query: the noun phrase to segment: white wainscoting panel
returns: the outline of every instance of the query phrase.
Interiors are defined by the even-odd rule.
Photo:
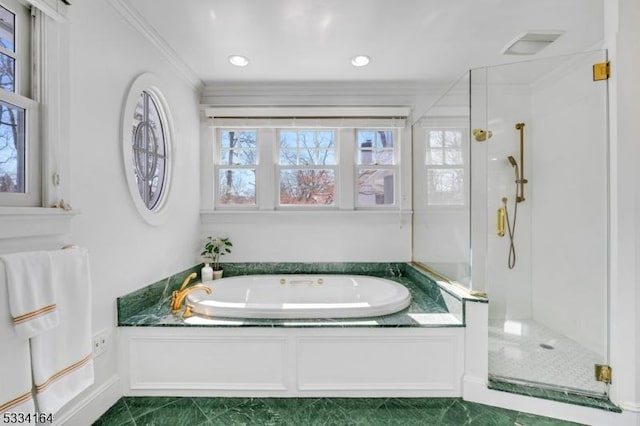
[[[335,337],[319,338],[315,337],[298,339],[298,367],[297,371],[298,389],[302,391],[315,390],[424,390],[459,393],[462,374],[460,358],[462,347],[460,337],[453,335],[448,336],[394,337]]]
[[[281,337],[263,338],[255,337],[248,339],[240,337],[188,337],[173,336],[133,337],[130,342],[130,389],[162,389],[253,390],[286,390],[286,379],[287,339]]]

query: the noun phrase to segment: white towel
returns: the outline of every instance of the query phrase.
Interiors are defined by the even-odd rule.
[[[87,251],[81,248],[75,248],[51,252],[54,280],[57,284],[58,306],[60,321],[59,326],[31,338],[31,361],[36,394],[36,402],[39,412],[55,413],[64,405],[93,383],[94,377],[92,354],[91,321],[91,287],[88,256]]]
[[[49,253],[42,251],[7,254],[0,257],[5,265],[8,294],[9,306],[16,334],[21,337],[31,337],[57,326],[59,321],[56,305],[55,288],[52,277],[52,265]]]
[[[0,420],[3,413],[32,413],[36,410],[32,396],[32,381],[29,340],[16,336],[9,308],[5,275],[3,264],[0,261],[0,377],[2,377],[2,384],[0,384]]]

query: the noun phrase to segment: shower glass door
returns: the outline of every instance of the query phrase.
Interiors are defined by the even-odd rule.
[[[606,397],[607,386],[594,378],[595,364],[607,364],[608,214],[608,177],[607,80],[594,81],[593,65],[607,61],[605,50],[543,59],[471,70],[471,134],[485,134],[486,138],[471,138],[471,239],[473,259],[471,276],[473,289],[487,290],[489,301],[489,375],[494,380]]]

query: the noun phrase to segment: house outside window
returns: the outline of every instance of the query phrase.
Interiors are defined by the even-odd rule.
[[[357,207],[383,206],[390,206],[395,204],[395,187],[397,171],[394,137],[395,132],[388,130],[356,130],[357,154],[356,160],[357,166],[356,186],[357,194]]]

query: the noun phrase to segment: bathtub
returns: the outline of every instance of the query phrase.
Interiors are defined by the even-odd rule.
[[[194,291],[187,296],[187,302],[194,314],[211,317],[254,318],[277,319],[297,319],[356,318],[380,316],[397,312],[409,306],[411,302],[411,296],[406,287],[398,283],[382,278],[353,275],[246,275],[203,282],[213,290],[209,295],[202,291]]]

